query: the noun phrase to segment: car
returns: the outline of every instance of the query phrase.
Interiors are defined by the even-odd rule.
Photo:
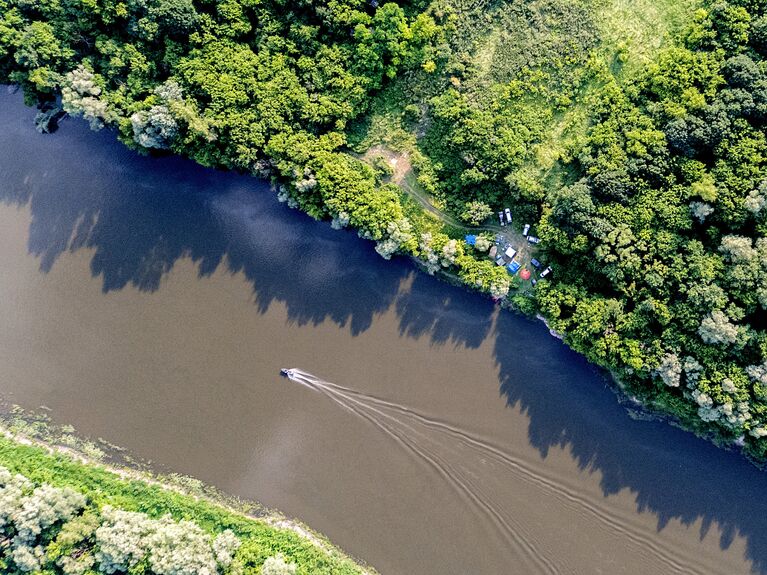
[[[535,286],[537,284],[537,280],[536,279],[532,279],[531,282],[532,286]]]
[[[548,267],[540,273],[540,277],[543,278],[544,278],[549,275],[552,271],[552,267],[550,266]]]
[[[518,262],[514,261],[513,261],[506,266],[508,271],[513,275],[517,273],[517,272],[521,267],[521,266]]]
[[[517,253],[517,252],[514,248],[509,246],[505,251],[505,255],[509,260],[513,260],[513,259]]]
[[[509,208],[505,208],[504,212],[508,224],[511,224],[512,222],[512,216],[511,212]]]
[[[525,224],[524,228],[523,229],[523,236],[528,236],[529,231],[531,226],[529,225],[531,224]]]
[[[528,236],[527,241],[532,244],[537,244],[541,242],[540,238],[533,236]]]
[[[541,264],[537,259],[533,258],[532,260],[531,258],[531,265],[537,269],[540,268]]]
[[[504,215],[503,211],[499,211],[498,214],[500,222],[500,225],[503,226],[505,225],[504,216]]]

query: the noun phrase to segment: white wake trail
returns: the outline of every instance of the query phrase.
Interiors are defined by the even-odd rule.
[[[468,475],[462,472],[460,466],[450,462],[446,456],[430,446],[440,444],[424,432],[428,430],[438,437],[450,439],[447,447],[459,445],[474,451],[480,457],[492,460],[524,481],[541,489],[571,508],[592,517],[611,530],[625,536],[636,547],[648,552],[675,573],[706,573],[705,565],[692,566],[699,562],[690,557],[686,565],[677,562],[674,550],[650,540],[635,526],[623,518],[618,517],[595,502],[584,498],[560,482],[530,467],[527,463],[484,439],[445,422],[437,420],[399,404],[321,379],[305,371],[295,368],[288,371],[287,376],[293,381],[322,394],[344,409],[364,419],[386,434],[404,449],[425,463],[441,476],[462,498],[486,516],[503,534],[505,539],[520,551],[521,556],[549,572],[562,571],[537,550],[535,542],[525,528],[502,510]]]

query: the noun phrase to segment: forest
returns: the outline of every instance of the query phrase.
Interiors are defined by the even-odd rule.
[[[396,253],[417,258],[430,273],[446,273],[522,312],[542,315],[571,347],[614,374],[626,393],[654,411],[724,446],[736,446],[757,464],[767,461],[767,9],[759,0],[508,0],[419,0],[401,3],[343,0],[0,0],[0,80],[23,88],[28,105],[39,106],[38,129],[51,132],[64,115],[81,116],[95,129],[111,128],[125,144],[144,153],[185,155],[204,165],[236,170],[271,179],[281,200],[337,227],[353,227],[387,259]],[[487,253],[493,239],[489,224],[508,205],[514,213],[513,229],[529,223],[541,241],[535,256],[551,265],[553,273],[533,285],[494,263]],[[424,196],[453,223],[437,218],[415,200]],[[410,166],[402,177],[393,173],[388,157]],[[470,246],[462,239],[472,229],[483,239]]]

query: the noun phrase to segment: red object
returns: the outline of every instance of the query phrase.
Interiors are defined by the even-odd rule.
[[[530,279],[531,273],[528,269],[522,269],[519,273],[521,279],[526,280]]]

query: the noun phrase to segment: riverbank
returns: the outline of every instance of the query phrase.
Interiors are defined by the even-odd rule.
[[[68,446],[52,444],[13,431],[4,423],[0,428],[0,467],[23,476],[35,486],[46,485],[56,488],[69,488],[85,496],[89,508],[98,515],[107,507],[145,514],[149,519],[170,516],[176,521],[191,521],[212,538],[229,530],[239,539],[238,550],[231,558],[241,574],[260,573],[261,566],[271,557],[281,556],[287,564],[295,563],[295,574],[374,575],[375,571],[357,564],[323,537],[304,525],[258,505],[229,498],[191,478],[169,477],[95,461],[82,452]],[[223,574],[235,568],[227,564]]]

